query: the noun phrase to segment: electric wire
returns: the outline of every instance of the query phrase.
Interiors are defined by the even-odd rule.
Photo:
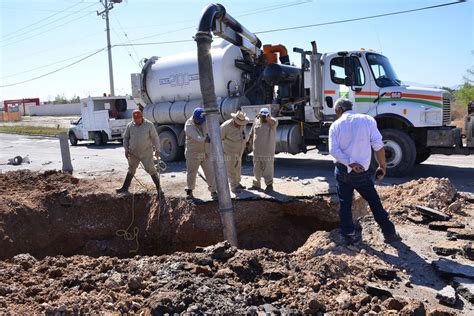
[[[113,17],[116,21],[128,42],[131,43],[127,33],[125,31],[120,22],[120,21],[113,11],[112,10],[112,15]],[[132,46],[132,48],[135,54],[137,60],[140,60],[140,58],[134,46]],[[130,56],[132,55],[129,52]]]
[[[436,5],[407,10],[391,12],[387,13],[357,18],[348,19],[321,23],[304,25],[282,28],[266,30],[262,31],[254,32],[256,34],[261,34],[292,30],[330,25],[337,24],[352,22],[383,17],[403,14],[432,9],[463,3],[466,1],[464,0],[458,0],[457,2],[453,2]]]
[[[255,34],[259,34],[291,30],[304,28],[315,27],[334,24],[345,23],[363,20],[367,19],[378,18],[386,16],[396,15],[437,8],[458,4],[465,2],[465,0],[459,0],[459,1],[430,6],[407,10],[393,12],[357,18],[314,24],[306,25],[284,28],[269,30],[255,32]],[[85,60],[108,48],[103,48],[93,53],[70,64],[45,74],[32,78],[22,81],[10,84],[0,85],[0,87],[7,87],[16,85],[28,82],[39,79],[62,70],[72,66]],[[169,44],[191,42],[194,40],[172,40],[174,41],[152,42],[144,43],[140,43],[118,44],[112,45],[112,47],[131,46],[154,45]],[[137,40],[131,41],[133,42]]]
[[[95,55],[107,49],[108,48],[102,48],[102,49],[95,51],[95,52],[84,57],[67,65],[44,74],[25,80],[9,84],[1,85],[0,84],[0,88],[8,87],[17,85],[25,83],[39,79],[55,73],[70,67],[90,58]]]
[[[16,30],[9,34],[2,36],[2,39],[6,37],[9,37],[16,33],[35,25],[39,24],[57,15],[66,11],[67,10],[77,6],[81,4],[81,2],[78,2],[71,6],[64,9],[44,18],[33,23]]]
[[[57,22],[65,19],[71,16],[77,14],[75,13],[71,13],[60,18],[35,28],[36,29],[26,31],[18,35],[12,35],[13,33],[10,34],[5,37],[2,37],[2,39],[0,42],[2,42],[10,40],[15,37],[20,37],[43,28],[47,26]],[[45,31],[41,31],[40,33],[33,35],[35,36],[46,33],[47,32],[53,29],[58,28],[56,27],[49,29]],[[92,4],[80,10],[79,12],[82,12],[87,9],[97,4]],[[88,12],[87,15],[88,15],[94,12]],[[30,37],[25,38],[28,39],[32,37]],[[26,39],[23,39],[19,41],[22,41]],[[66,24],[62,24],[60,26],[64,25]],[[68,21],[68,23],[70,22],[72,21]],[[78,19],[73,20],[74,21]],[[4,45],[7,46],[9,45]]]

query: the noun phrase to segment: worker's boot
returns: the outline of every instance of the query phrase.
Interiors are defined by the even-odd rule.
[[[186,192],[186,199],[190,200],[194,199],[193,193],[191,189],[187,189],[185,190]]]
[[[163,191],[161,189],[160,183],[160,179],[158,175],[156,174],[152,175],[151,176],[151,177],[156,187],[157,193],[159,196],[163,196]]]
[[[128,172],[125,179],[122,187],[116,190],[117,193],[127,193],[130,185],[133,178],[133,175],[129,172]]]

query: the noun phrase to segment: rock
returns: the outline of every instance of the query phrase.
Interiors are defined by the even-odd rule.
[[[227,278],[231,278],[236,275],[235,274],[232,270],[228,268],[224,268],[217,271],[214,275],[215,278],[225,279]]]
[[[209,267],[205,266],[196,266],[193,271],[196,275],[200,275],[201,274],[207,276],[208,276],[212,275],[212,271]]]
[[[336,297],[336,301],[339,305],[339,308],[343,310],[346,310],[352,307],[351,297],[348,292],[343,292]]]
[[[396,278],[397,276],[397,272],[395,269],[381,268],[376,268],[374,272],[374,275],[380,279],[387,280],[392,280]]]
[[[317,298],[314,298],[310,300],[308,304],[309,309],[313,310],[315,312],[320,311],[324,311],[324,305],[322,303],[321,304]]]
[[[50,272],[48,274],[50,278],[57,278],[62,276],[63,274],[62,270],[59,268],[54,268],[48,271]]]
[[[309,180],[305,180],[301,182],[303,186],[304,185],[309,185],[310,183],[310,181]]]
[[[392,294],[389,289],[378,285],[378,284],[371,283],[367,283],[365,286],[367,293],[373,296],[381,297],[385,296],[386,297],[392,297]]]
[[[428,227],[430,228],[428,229],[439,231],[446,231],[450,228],[463,228],[466,226],[463,224],[458,222],[446,221],[435,221],[430,223],[429,223]]]
[[[263,307],[264,310],[267,315],[269,314],[272,315],[280,315],[280,311],[272,305],[270,304],[264,304]]]
[[[402,315],[422,316],[424,316],[426,315],[426,311],[423,303],[418,301],[414,301],[409,303],[400,311],[401,316]]]
[[[228,241],[224,241],[216,244],[212,246],[207,247],[204,249],[206,253],[210,254],[211,258],[217,260],[225,261],[233,257],[236,251],[235,249],[231,247],[230,243]]]
[[[460,211],[462,206],[462,202],[459,200],[457,200],[455,201],[448,206],[448,210],[454,213],[458,212]]]
[[[427,315],[430,316],[454,316],[457,314],[454,312],[445,310],[443,309],[437,308],[435,309],[430,311]]]
[[[419,224],[421,224],[425,222],[425,218],[423,216],[416,214],[418,215],[414,215],[410,214],[411,215],[407,215],[407,219],[414,223]]]
[[[448,215],[435,209],[431,208],[425,206],[415,205],[416,210],[423,215],[440,221],[448,221],[451,217]]]
[[[256,279],[263,271],[263,269],[259,261],[257,256],[254,254],[247,254],[239,253],[227,262],[229,267],[243,282],[250,282]]]
[[[28,297],[33,297],[35,296],[42,291],[42,288],[38,286],[31,286],[26,289],[25,294]]]
[[[432,247],[433,251],[437,254],[441,256],[449,256],[454,254],[463,253],[462,249],[463,243],[459,241],[440,241]]]
[[[466,229],[450,228],[447,231],[447,233],[448,237],[453,236],[457,238],[457,239],[474,240],[474,231]]]
[[[383,302],[382,305],[384,307],[388,310],[394,310],[399,311],[403,309],[407,304],[408,303],[399,298],[389,298]]]
[[[448,285],[441,290],[437,292],[436,297],[438,299],[440,303],[445,304],[450,306],[454,306],[456,302],[457,298],[457,295],[453,287]]]
[[[275,301],[281,298],[282,294],[280,291],[276,291],[267,287],[263,288],[261,288],[258,290],[259,294],[264,300],[265,302],[270,303]]]
[[[456,277],[453,279],[453,283],[456,289],[456,292],[467,300],[472,303],[474,303],[474,280],[464,278]]]
[[[352,302],[356,305],[364,306],[371,302],[371,296],[367,294],[360,294],[352,298]]]
[[[139,290],[143,287],[143,281],[142,277],[138,276],[131,276],[128,280],[128,287],[131,292],[135,292]]]
[[[37,261],[37,259],[28,253],[24,254],[19,254],[13,257],[12,259],[13,263],[20,265],[25,271],[31,268]]]
[[[144,305],[151,307],[151,315],[162,315],[168,313],[171,315],[175,313],[180,313],[186,310],[186,305],[179,305],[183,300],[183,294],[178,291],[159,291],[159,290],[155,292],[146,300]]]
[[[465,257],[471,260],[474,260],[474,244],[471,242],[469,242],[463,246],[463,252]]]
[[[465,277],[473,279],[474,277],[474,266],[470,266],[461,264],[449,259],[443,258],[439,258],[441,259],[436,260],[431,263],[434,268],[437,272],[443,276],[450,277],[457,276],[461,277]]]
[[[65,312],[67,309],[66,305],[63,304],[61,305],[57,308],[57,311],[61,313],[61,312]]]
[[[287,272],[280,268],[275,268],[273,269],[272,269],[264,271],[262,275],[265,279],[270,280],[279,280],[287,276],[288,274]]]
[[[120,273],[115,272],[105,281],[105,285],[110,288],[116,288],[120,286],[122,282],[122,277]]]
[[[328,181],[327,180],[327,178],[325,177],[320,176],[316,177],[316,180],[320,182]]]
[[[141,307],[141,306],[138,302],[132,301],[131,306],[130,304],[130,309],[136,311],[138,311]]]
[[[2,286],[4,285],[0,286],[0,296],[5,296],[13,292],[13,291],[10,287]]]

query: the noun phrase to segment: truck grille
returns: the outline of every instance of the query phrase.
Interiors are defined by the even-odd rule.
[[[451,99],[449,95],[444,95],[443,98],[443,125],[447,125],[451,123]]]

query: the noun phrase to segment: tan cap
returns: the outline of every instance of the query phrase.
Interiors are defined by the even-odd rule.
[[[249,119],[244,112],[240,111],[235,112],[237,113],[231,113],[231,116],[235,122],[239,125],[246,125],[249,121]]]

